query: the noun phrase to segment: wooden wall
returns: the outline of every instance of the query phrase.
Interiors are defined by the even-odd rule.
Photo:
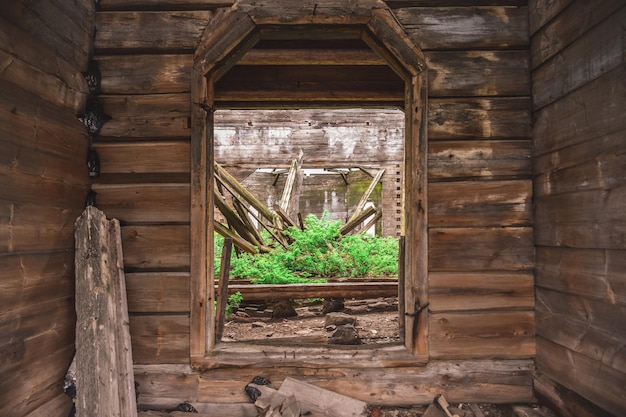
[[[93,30],[94,2],[45,0],[36,2],[14,1],[0,3],[0,373],[0,415],[10,417],[66,416],[72,403],[63,392],[63,380],[73,355],[75,322],[74,301],[74,222],[85,206],[89,183],[86,161],[89,142],[85,127],[76,117],[84,111],[88,88],[81,72],[87,70]]]
[[[530,16],[534,126],[535,223],[536,263],[537,366],[539,374],[536,383],[537,391],[552,400],[565,416],[606,415],[593,407],[583,412],[553,394],[570,390],[614,415],[626,415],[626,394],[624,389],[626,378],[626,304],[626,117],[626,77],[624,27],[626,20],[626,8],[623,1],[551,1],[535,0],[530,2]]]
[[[417,45],[424,50],[429,67],[429,124],[430,310],[430,353],[436,368],[396,365],[363,371],[356,379],[350,369],[318,370],[294,367],[275,375],[301,377],[379,403],[410,404],[432,398],[436,390],[449,390],[452,401],[527,401],[531,399],[531,373],[534,351],[533,245],[531,201],[532,193],[528,12],[524,0],[481,1],[476,8],[453,0],[439,1],[388,2]],[[238,402],[244,400],[239,385],[255,372],[269,371],[248,366],[245,371],[217,370],[199,374],[169,366],[189,364],[189,196],[190,80],[193,51],[216,5],[225,3],[210,1],[160,2],[158,7],[132,0],[100,0],[101,10],[96,16],[95,57],[102,73],[101,102],[110,118],[93,143],[101,158],[102,174],[93,184],[99,209],[122,221],[124,253],[131,318],[130,324],[141,404],[176,404],[178,400]],[[471,373],[468,387],[461,372]],[[189,383],[188,390],[175,390]],[[350,377],[353,384],[341,385]]]

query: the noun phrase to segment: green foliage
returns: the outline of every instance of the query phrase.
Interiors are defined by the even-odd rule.
[[[342,222],[328,220],[326,214],[320,219],[310,214],[305,220],[305,231],[291,227],[287,232],[294,242],[285,249],[279,247],[270,253],[253,255],[249,254],[233,255],[231,259],[231,277],[249,279],[256,284],[271,284],[324,282],[325,278],[341,276],[358,277],[376,277],[398,274],[398,241],[394,238],[382,238],[364,234],[341,237],[339,230]],[[219,272],[223,237],[215,235],[215,260],[216,276]]]
[[[228,300],[228,304],[226,307],[225,311],[226,315],[228,315],[232,313],[240,305],[243,300],[243,296],[242,295],[239,291],[229,296]]]

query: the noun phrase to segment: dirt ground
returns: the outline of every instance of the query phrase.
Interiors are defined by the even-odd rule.
[[[324,341],[334,332],[335,326],[326,327],[325,306],[321,301],[310,304],[297,304],[293,305],[298,316],[273,318],[270,310],[277,310],[272,305],[264,306],[241,307],[237,313],[226,317],[222,342],[234,341],[302,337],[307,340],[317,340]],[[362,344],[385,343],[399,342],[398,325],[397,299],[391,298],[379,298],[367,300],[345,300],[343,309],[334,309],[356,317],[355,327]]]

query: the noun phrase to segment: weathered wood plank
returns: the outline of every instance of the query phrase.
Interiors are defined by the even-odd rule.
[[[75,115],[62,108],[47,102],[17,86],[4,80],[0,79],[0,90],[4,92],[0,97],[0,118],[4,122],[0,124],[0,130],[3,140],[22,147],[52,154],[75,161],[85,161],[87,152],[88,140],[84,125],[78,121]]]
[[[626,21],[626,7],[611,15],[606,21],[585,33],[562,50],[553,52],[556,56],[548,61],[542,60],[543,65],[535,70],[532,75],[533,81],[533,106],[534,112],[580,87],[620,66],[624,66],[625,58],[626,43],[617,41],[620,37],[620,22]],[[598,6],[585,3],[588,10],[583,11],[577,10],[575,15],[587,22],[594,17]],[[572,22],[569,18],[568,23],[572,23],[576,31],[583,29],[578,21]],[[612,4],[612,8],[617,8],[617,4],[624,4],[618,1],[607,1]],[[559,27],[554,35],[560,39],[562,35]],[[539,66],[538,62],[533,62],[533,66]]]
[[[535,243],[544,246],[565,246],[579,248],[593,248],[626,249],[626,225],[623,214],[626,210],[626,184],[602,190],[594,190],[540,197],[536,198],[535,225]]]
[[[429,83],[428,87],[429,97],[460,96],[520,96],[529,95],[530,87],[528,72],[530,63],[526,51],[431,51],[425,53],[428,70]]]
[[[21,204],[17,202],[0,199],[0,250],[4,253],[13,253],[55,251],[62,249],[71,249],[73,245],[74,221],[79,213],[69,209],[30,204]]]
[[[97,194],[97,206],[112,218],[116,218],[125,224],[129,223],[138,224],[183,223],[190,223],[190,184],[147,184],[133,183],[131,184],[93,184],[92,188]]]
[[[626,177],[626,165],[623,163],[626,157],[626,151],[623,147],[625,131],[619,131],[603,137],[587,141],[542,155],[533,160],[535,176],[534,186],[535,194],[539,197],[567,193],[572,193],[595,190],[609,189],[623,184]]]
[[[105,11],[136,10],[157,10],[161,9],[168,10],[200,10],[211,9],[221,7],[231,7],[235,0],[169,0],[165,1],[159,0],[100,0],[99,5],[101,10]]]
[[[575,316],[570,315],[559,306],[553,311],[554,304],[550,301],[556,296],[548,291],[542,290],[538,293],[536,313],[537,335],[597,361],[620,372],[626,373],[626,339],[623,333],[610,333],[596,326],[593,322],[581,320]],[[616,317],[620,312],[614,311]],[[594,301],[591,305],[598,305]],[[582,304],[586,300],[581,300]]]
[[[493,140],[489,141],[429,141],[428,170],[428,176],[430,181],[444,180],[460,178],[478,178],[485,179],[503,177],[514,177],[529,178],[532,172],[531,151],[531,142],[527,140]]]
[[[495,357],[508,358],[516,358],[533,357],[535,353],[535,333],[534,314],[531,310],[522,312],[457,313],[438,313],[429,315],[430,345],[430,355],[434,358],[491,358]]]
[[[531,224],[532,216],[532,182],[528,180],[512,181],[450,182],[430,183],[429,188],[429,223],[431,227],[445,226],[450,227],[510,226],[527,226]]]
[[[0,14],[34,39],[48,46],[56,55],[64,58],[78,71],[86,70],[90,53],[91,39],[93,31],[92,24],[95,8],[95,4],[84,4],[79,1],[62,2],[62,1],[31,2],[24,0],[20,1],[4,2],[0,5]]]
[[[561,99],[547,106],[535,113],[535,123],[533,129],[533,136],[535,140],[535,155],[539,156],[554,150],[567,147],[594,138],[599,138],[614,132],[626,130],[626,120],[623,116],[623,109],[626,102],[626,66],[622,65],[576,90]]]
[[[529,10],[529,33],[532,35],[536,33],[539,29],[545,25],[556,16],[571,3],[574,1],[572,0],[531,0],[528,2]]]
[[[536,283],[538,287],[600,301],[610,304],[618,304],[626,307],[626,252],[621,250],[585,249],[543,247],[539,246],[536,250]]]
[[[120,228],[117,220],[108,221],[104,213],[93,207],[88,207],[78,219],[76,223],[76,368],[76,386],[82,388],[77,391],[76,408],[77,416],[88,416],[94,413],[102,413],[112,416],[136,416],[137,410],[134,392],[134,376],[132,368],[132,354],[129,331],[127,327],[128,316],[124,278]]]
[[[189,317],[185,315],[150,315],[146,316],[132,315],[130,319],[130,327],[134,364],[189,364]]]
[[[517,309],[532,309],[534,305],[534,295],[533,274],[529,272],[499,272],[463,273],[448,273],[434,272],[429,274],[429,299],[430,303],[429,310],[434,313],[449,311]]]
[[[122,231],[122,238],[124,249],[124,259],[125,267],[133,270],[174,270],[183,271],[188,270],[190,262],[190,228],[186,225],[168,225],[164,226],[123,226]]]
[[[531,37],[531,60],[533,70],[564,49],[582,36],[587,37],[593,32],[602,32],[611,31],[613,26],[617,24],[619,13],[615,13],[624,3],[617,0],[602,0],[591,3],[579,0],[573,2],[544,27]],[[616,42],[619,36],[610,39],[613,46],[619,46],[621,42]],[[608,18],[610,19],[598,27],[593,28],[599,23]],[[533,25],[533,13],[531,8],[531,25]],[[610,48],[610,45],[601,45],[600,48]],[[560,81],[556,77],[553,81]],[[609,43],[609,38],[604,40]],[[551,2],[555,5],[559,2]],[[590,36],[599,36],[595,34]]]
[[[175,93],[188,93],[190,89],[191,68],[193,63],[193,54],[143,54],[141,55],[100,55],[95,58],[102,76],[101,89],[103,94],[152,94]]]
[[[444,387],[449,400],[457,402],[481,401],[502,403],[515,402],[514,398],[531,398],[531,385],[530,377],[532,366],[530,360],[495,360],[446,362],[434,360],[425,366],[380,368],[376,366],[371,366],[358,370],[359,378],[352,377],[354,370],[345,367],[317,368],[314,376],[310,374],[310,370],[284,367],[268,368],[256,368],[244,367],[236,370],[228,369],[208,371],[200,376],[198,395],[199,402],[214,402],[221,398],[221,403],[239,403],[250,401],[242,389],[242,381],[249,381],[256,375],[264,376],[277,385],[284,377],[289,376],[370,403],[397,405],[429,404],[437,393]]]
[[[528,9],[524,7],[439,7],[435,8],[419,7],[409,7],[393,11],[418,47],[424,50],[438,49],[491,48],[524,47],[528,45]]]
[[[55,397],[40,406],[23,417],[47,417],[53,415],[69,415],[72,405],[71,399],[64,393],[58,393]]]
[[[2,74],[4,80],[9,81],[42,98],[52,103],[73,111],[73,114],[80,114],[84,108],[87,96],[87,84],[79,70],[57,55],[48,45],[37,41],[28,33],[10,23],[4,19],[0,17],[0,65],[4,68]]]
[[[319,297],[326,298],[371,298],[387,296],[398,296],[398,286],[397,282],[349,282],[318,284],[291,284],[280,285],[260,284],[244,285],[231,282],[228,288],[229,296],[237,292],[241,292],[246,301],[270,300],[279,299],[303,299]]]
[[[192,53],[197,47],[203,32],[211,17],[211,11],[175,11],[117,12],[103,12],[96,13],[94,48],[99,53],[105,53],[115,50],[164,51],[187,52]]]
[[[508,139],[519,138],[529,138],[531,134],[530,100],[526,98],[519,98],[465,99],[455,98],[435,99],[429,100],[428,123],[428,134],[429,140],[440,139],[475,139],[498,138]]]
[[[184,313],[189,312],[189,273],[185,272],[167,272],[165,273],[130,273],[126,274],[126,278],[128,298],[128,308],[131,313]]]
[[[538,375],[534,376],[533,385],[534,391],[540,402],[553,410],[557,410],[565,417],[612,417],[613,415],[597,406],[577,393],[554,381],[540,372]]]
[[[101,174],[114,174],[118,173],[129,174],[154,173],[190,173],[190,146],[188,141],[152,141],[147,140],[138,142],[100,142],[93,145],[98,154],[101,162]]]
[[[599,362],[558,345],[547,340],[542,337],[537,337],[537,366],[558,383],[578,393],[604,409],[616,415],[623,415],[626,411],[626,404],[623,398],[623,382],[626,378],[626,374],[615,370]]]
[[[507,270],[531,270],[534,265],[534,246],[532,238],[532,227],[509,227],[507,228],[431,228],[429,232],[429,259],[430,271],[446,271]]]

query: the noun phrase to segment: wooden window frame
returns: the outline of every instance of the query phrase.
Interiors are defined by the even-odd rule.
[[[301,364],[308,361],[316,367],[321,359],[325,364],[350,361],[370,367],[372,360],[390,360],[397,366],[405,361],[409,364],[428,360],[428,312],[418,312],[428,301],[427,170],[427,82],[425,61],[422,53],[413,43],[387,7],[380,1],[361,2],[358,10],[340,10],[333,8],[326,12],[320,11],[273,9],[271,2],[251,2],[241,1],[229,9],[219,10],[209,24],[195,54],[192,73],[191,200],[190,321],[190,357],[192,365],[201,368],[225,366],[240,366],[262,361],[266,364]],[[404,80],[405,86],[405,178],[403,190],[403,234],[405,243],[403,253],[404,282],[399,284],[400,330],[405,345],[372,350],[372,346],[352,347],[350,352],[326,346],[304,350],[293,351],[293,357],[286,353],[293,350],[284,346],[271,348],[249,344],[239,346],[216,344],[214,332],[215,317],[213,306],[215,298],[213,264],[213,171],[214,83],[265,35],[278,33],[284,38],[322,35],[327,37],[335,32],[339,38],[349,34],[359,37],[373,50]]]

